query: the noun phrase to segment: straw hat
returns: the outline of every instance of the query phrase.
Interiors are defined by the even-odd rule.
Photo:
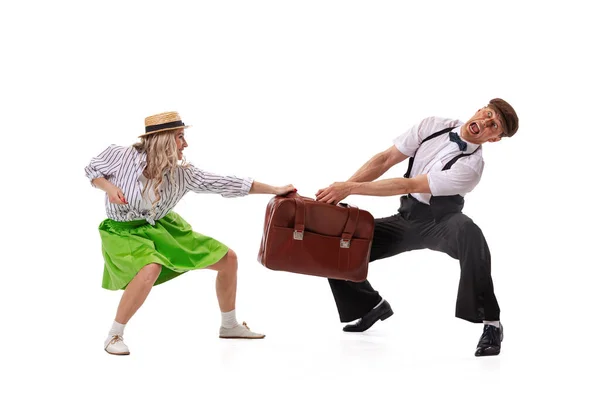
[[[163,113],[157,114],[145,118],[145,132],[138,137],[142,137],[147,135],[165,131],[180,128],[186,128],[191,127],[186,125],[182,122],[181,118],[177,112],[167,112]]]

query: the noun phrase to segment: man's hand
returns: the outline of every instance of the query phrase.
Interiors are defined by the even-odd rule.
[[[357,185],[357,184],[353,182],[336,182],[325,188],[319,190],[316,194],[316,200],[332,204],[336,204],[344,199],[351,194],[351,189]]]

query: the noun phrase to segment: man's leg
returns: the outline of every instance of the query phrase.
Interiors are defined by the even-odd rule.
[[[371,285],[367,280],[360,282],[356,282],[332,279],[328,279],[338,310],[341,322],[349,322],[360,318],[381,302],[382,298],[376,290]]]
[[[354,282],[341,280],[329,279],[329,283],[339,312],[341,322],[347,322],[362,318],[382,302],[382,298],[367,280],[360,282]],[[407,250],[416,249],[414,241],[410,240],[410,223],[398,214],[390,217],[375,220],[375,227],[369,262],[393,256]],[[391,311],[389,304],[385,305]]]
[[[461,270],[456,307],[456,317],[472,322],[481,322],[485,320],[495,321],[499,320],[500,310],[494,292],[491,274],[491,258],[489,249],[482,231],[470,218],[463,214],[459,213],[449,215],[433,226],[427,226],[422,231],[423,240],[427,248],[443,252],[460,261]]]
[[[476,355],[494,355],[500,353],[500,344],[503,334],[500,322],[500,309],[495,295],[491,273],[491,256],[486,240],[480,228],[466,215],[458,213],[450,215],[428,229],[422,229],[425,243],[428,248],[444,252],[454,258],[459,260],[461,269],[455,315],[459,318],[478,323],[485,322],[484,333],[481,338]]]

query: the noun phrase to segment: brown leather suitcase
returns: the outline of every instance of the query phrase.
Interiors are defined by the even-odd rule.
[[[267,206],[262,240],[258,256],[259,262],[268,269],[359,282],[363,281],[367,278],[369,258],[374,230],[374,218],[369,212],[346,204],[331,205],[292,193],[285,196],[275,196]]]

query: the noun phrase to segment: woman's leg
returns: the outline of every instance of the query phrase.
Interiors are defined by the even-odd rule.
[[[229,249],[226,255],[216,263],[207,267],[207,268],[218,271],[216,282],[216,292],[221,312],[229,312],[235,309],[237,285],[237,272],[238,266],[237,255],[233,250]]]
[[[219,331],[220,338],[258,339],[262,339],[266,335],[253,332],[249,328],[244,322],[241,326],[237,321],[235,311],[237,284],[237,272],[238,266],[237,255],[233,250],[229,249],[228,253],[220,260],[207,268],[218,271],[216,282],[216,292],[222,317],[222,324]]]
[[[116,318],[104,344],[104,348],[108,353],[116,355],[129,355],[129,350],[123,339],[123,334],[125,325],[145,301],[151,289],[161,272],[162,266],[158,264],[153,263],[147,265],[140,270],[128,285],[123,294],[117,310]]]
[[[155,263],[144,266],[128,285],[123,294],[117,310],[115,321],[123,325],[127,323],[144,302],[154,284],[161,272],[162,266]]]

